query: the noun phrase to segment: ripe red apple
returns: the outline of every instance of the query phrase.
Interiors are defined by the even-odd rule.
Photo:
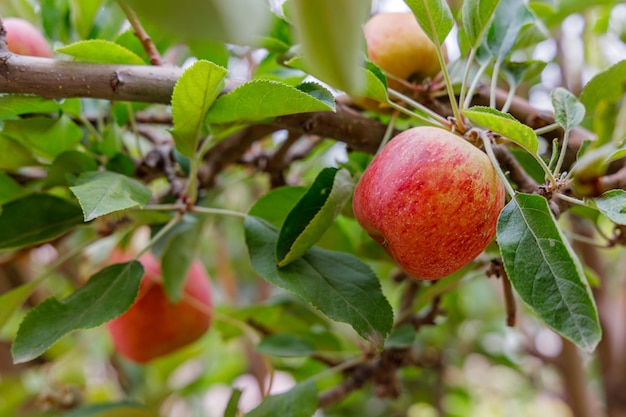
[[[212,301],[212,293],[209,278],[202,264],[198,261],[193,262],[188,272],[182,299],[174,304],[169,301],[162,283],[160,262],[148,253],[141,256],[139,260],[145,268],[145,273],[140,286],[139,294],[134,304],[125,313],[109,322],[107,326],[116,349],[120,354],[133,361],[143,363],[168,354],[191,343],[201,337],[211,326],[213,306]],[[114,253],[114,261],[119,262],[130,259],[130,257]]]
[[[480,150],[465,140],[441,128],[429,127],[416,127],[405,131],[393,138],[373,160],[361,177],[354,192],[353,207],[355,218],[368,234],[383,247],[386,251],[408,275],[424,280],[440,279],[462,268],[483,251],[495,235],[497,219],[505,201],[504,188],[487,156]]]
[[[415,79],[419,80],[436,75],[441,69],[437,55],[437,47],[428,37],[419,25],[414,15],[410,13],[384,13],[376,14],[367,21],[363,28],[369,57],[371,61],[377,65],[384,71],[402,80]],[[397,82],[389,80],[390,87],[396,88]]]
[[[51,58],[53,55],[50,47],[46,39],[36,27],[28,21],[21,18],[9,17],[2,20],[6,33],[6,37],[8,50],[16,54]]]

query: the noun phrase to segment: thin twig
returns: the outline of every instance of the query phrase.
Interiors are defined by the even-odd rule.
[[[142,44],[147,54],[152,65],[162,65],[163,61],[160,54],[151,38],[144,29],[135,12],[123,1],[118,0],[118,4],[125,14],[129,23],[132,27],[135,34]]]

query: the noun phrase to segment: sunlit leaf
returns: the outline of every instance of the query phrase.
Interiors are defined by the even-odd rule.
[[[138,65],[145,64],[144,60],[139,56],[125,47],[110,41],[99,39],[92,39],[77,42],[57,49],[55,50],[74,57],[78,61],[93,62],[98,63]]]
[[[208,114],[207,121],[211,123],[228,123],[238,121],[251,121],[291,114],[318,111],[335,111],[334,99],[331,93],[319,84],[313,83],[305,83],[295,87],[275,81],[260,79],[245,83],[234,90],[218,98]]]
[[[208,61],[201,60],[196,62],[184,72],[175,85],[172,97],[172,113],[174,125],[172,132],[176,147],[181,154],[191,158],[195,153],[198,143],[201,138],[207,112],[223,88],[225,77],[227,73],[226,69]]]
[[[520,122],[507,113],[504,113],[492,108],[479,106],[475,106],[468,109],[463,110],[463,114],[472,122],[481,126],[489,129],[513,141],[531,153],[536,154],[538,150],[538,139],[536,133],[529,127]]]
[[[23,114],[52,113],[60,111],[61,106],[58,102],[54,100],[32,95],[5,94],[0,96],[0,119],[11,118]]]
[[[430,39],[437,45],[442,44],[454,25],[454,20],[448,3],[444,0],[405,0],[406,3],[417,18],[418,23]]]

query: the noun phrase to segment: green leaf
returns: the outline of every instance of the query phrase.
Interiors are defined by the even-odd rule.
[[[123,175],[108,171],[93,171],[80,174],[76,181],[76,185],[70,187],[71,190],[78,199],[84,214],[84,221],[87,222],[96,218],[113,212],[135,207],[142,207],[147,204],[152,194],[151,190],[136,180]]]
[[[0,215],[0,249],[14,249],[38,244],[52,240],[62,235],[78,225],[82,224],[82,213],[79,206],[65,199],[45,194],[32,194],[5,204]]]
[[[388,101],[387,84],[386,78],[382,70],[372,62],[367,61],[364,69],[366,80],[366,87],[363,96],[383,102]]]
[[[603,71],[595,75],[584,87],[579,98],[589,114],[594,114],[599,104],[603,102],[616,103],[622,98],[626,91],[626,83],[623,81],[626,80],[626,60],[622,60]]]
[[[224,123],[253,121],[290,114],[318,111],[335,111],[333,95],[317,83],[305,83],[295,87],[272,80],[259,79],[245,83],[234,90],[218,98],[208,114],[207,119],[208,123]]]
[[[19,115],[26,114],[32,114],[53,113],[57,112],[61,109],[61,105],[56,100],[48,99],[38,96],[30,95],[8,94],[4,95],[0,96],[0,119],[14,118]]]
[[[487,29],[492,16],[495,11],[498,4],[499,0],[464,0],[462,7],[462,24],[469,41],[471,47],[476,48],[480,45]]]
[[[81,38],[87,38],[92,28],[94,20],[102,2],[102,0],[69,0],[70,5],[69,9],[71,17],[72,25],[79,34]]]
[[[503,63],[501,67],[506,79],[510,86],[516,88],[523,82],[538,76],[548,64],[544,61],[532,60],[522,62],[514,62],[508,61]]]
[[[270,396],[265,398],[260,405],[245,415],[245,417],[312,417],[316,411],[318,403],[317,390],[315,383],[311,380],[305,380],[294,387],[286,393]]]
[[[593,199],[586,199],[586,201],[596,206],[598,210],[616,224],[622,225],[626,225],[626,191],[619,189],[611,190],[604,193],[600,196]]]
[[[143,267],[137,260],[124,263],[114,264],[103,269],[91,277],[87,283],[61,302],[55,298],[48,298],[30,310],[20,325],[12,347],[13,358],[15,363],[21,363],[34,359],[43,353],[63,336],[75,330],[92,328],[100,325],[120,315],[130,307],[137,296],[141,279],[144,273]]]
[[[17,198],[25,191],[23,187],[18,184],[15,180],[5,173],[0,172],[0,206],[6,202],[10,201]]]
[[[75,409],[63,415],[63,417],[158,417],[158,413],[141,404],[124,401],[125,402],[113,403],[99,403],[89,405]]]
[[[561,87],[557,87],[551,94],[552,102],[555,112],[555,122],[559,124],[564,130],[569,131],[581,123],[585,115],[585,107],[572,93]]]
[[[193,157],[202,134],[207,112],[224,86],[224,79],[228,71],[224,68],[208,61],[200,60],[195,63],[184,72],[175,85],[172,97],[172,112],[174,127],[172,131],[176,147],[181,154],[188,157]]]
[[[256,350],[262,353],[280,357],[301,357],[310,355],[316,351],[315,346],[307,340],[292,333],[277,333],[266,337],[257,345]]]
[[[535,18],[531,11],[528,8],[524,0],[500,0],[495,12],[494,16],[487,35],[487,46],[492,55],[499,61],[503,61],[513,48],[523,27],[527,24],[532,23]]]
[[[285,289],[303,298],[331,319],[348,323],[364,338],[380,348],[391,328],[393,317],[391,308],[381,289],[379,281],[371,269],[357,258],[349,254],[312,247],[300,258],[281,268],[275,263],[275,250],[278,237],[278,230],[268,222],[256,216],[254,205],[244,223],[246,242],[253,267],[261,276],[274,285]]]
[[[312,75],[334,87],[350,94],[360,95],[365,86],[365,80],[362,73],[359,69],[362,65],[364,58],[364,45],[362,31],[362,27],[369,15],[370,3],[359,0],[319,0],[315,1],[303,0],[290,0],[288,16],[292,21],[301,45],[304,60],[309,71]]]
[[[142,22],[145,20],[153,24],[165,33],[175,34],[177,38],[181,38],[185,40],[218,40],[224,42],[244,45],[257,44],[262,36],[267,35],[273,16],[268,6],[267,2],[255,0],[187,0],[183,2],[144,0],[124,0],[137,14]]]
[[[29,149],[18,142],[4,135],[0,134],[0,170],[11,171],[34,165],[40,165]]]
[[[127,48],[116,43],[101,39],[92,39],[77,42],[57,49],[55,50],[72,56],[78,61],[114,64],[141,65],[145,64],[144,60],[139,56]]]
[[[40,282],[40,280],[35,280],[19,286],[1,295],[0,296],[0,331],[1,331],[13,315],[32,293]]]
[[[199,249],[204,230],[203,225],[206,215],[200,219],[190,216],[185,216],[185,222],[180,229],[168,237],[161,261],[162,274],[165,291],[170,301],[177,302],[182,298],[184,285],[186,281],[188,271],[196,257]]]
[[[242,395],[243,391],[237,388],[232,388],[231,395],[226,406],[223,417],[239,417],[239,412],[238,405]]]
[[[71,178],[84,172],[89,171],[94,171],[98,169],[98,163],[90,156],[87,153],[73,150],[64,152],[57,156],[50,167],[48,169],[48,174],[44,182],[46,187],[51,187],[61,185],[66,186]]]
[[[421,27],[430,39],[437,45],[442,45],[445,39],[454,25],[454,20],[449,6],[445,0],[404,0],[412,11]]]
[[[478,106],[474,106],[461,112],[473,123],[480,125],[493,131],[511,140],[535,155],[538,151],[538,139],[535,132],[529,127],[523,124],[510,115],[489,107]]]
[[[70,150],[75,149],[83,135],[83,131],[68,116],[63,116],[57,119],[53,119],[44,117],[36,117],[17,120],[7,120],[4,124],[3,133],[21,144],[25,147],[32,150],[35,155],[51,160],[63,152]]]
[[[284,186],[275,189],[266,194],[254,204],[254,215],[263,219],[280,229],[286,217],[293,208],[306,192],[306,188],[299,186]]]
[[[546,199],[538,195],[518,194],[505,207],[500,216],[497,227],[497,237],[505,268],[510,280],[520,297],[541,320],[557,332],[588,352],[593,351],[601,338],[602,331],[599,323],[597,310],[580,262],[561,230],[550,210]]]
[[[297,204],[293,207],[283,224],[278,238],[276,250],[276,257],[279,268],[284,266],[303,255],[307,250],[317,242],[327,229],[331,226],[350,197],[354,188],[354,184],[348,171],[344,169],[340,170],[333,168],[325,168],[318,175],[314,182]]]

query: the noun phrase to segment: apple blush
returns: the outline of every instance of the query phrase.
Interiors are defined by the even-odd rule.
[[[402,132],[391,140],[373,160],[361,177],[355,189],[353,201],[353,209],[355,217],[364,230],[381,246],[408,275],[421,280],[438,280],[466,266],[482,252],[495,236],[497,219],[505,203],[505,190],[492,164],[486,154],[465,140],[441,128],[429,127],[415,127]]]

